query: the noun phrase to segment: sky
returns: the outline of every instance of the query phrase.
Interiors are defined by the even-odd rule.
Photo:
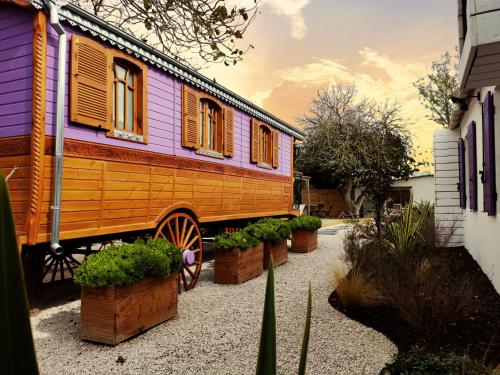
[[[232,68],[216,64],[202,70],[204,74],[291,124],[297,126],[297,117],[307,113],[310,102],[319,88],[327,88],[335,82],[354,83],[360,94],[381,102],[386,100],[399,102],[403,114],[413,135],[418,158],[432,162],[432,131],[440,127],[427,119],[425,110],[419,102],[416,90],[412,85],[415,80],[429,71],[432,61],[438,58],[447,50],[454,54],[457,41],[456,0],[343,0],[259,0],[259,13],[244,36],[243,42],[256,46],[244,56],[244,60]],[[232,0],[241,3],[249,0]]]

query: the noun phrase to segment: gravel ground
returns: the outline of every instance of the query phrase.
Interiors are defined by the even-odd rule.
[[[206,262],[196,288],[179,296],[179,316],[113,348],[81,341],[79,337],[79,301],[44,310],[32,318],[32,324],[40,369],[43,374],[206,374],[253,374],[255,370],[265,288],[266,274],[238,286],[213,285],[213,262]],[[365,367],[365,374],[378,374],[383,366],[396,351],[395,346],[381,334],[347,318],[330,306],[327,299],[332,289],[331,280],[332,270],[341,250],[342,226],[331,230],[322,229],[323,234],[319,236],[319,249],[309,254],[289,254],[289,262],[275,269],[275,293],[277,322],[278,374],[293,374],[297,372],[303,328],[306,311],[308,282],[312,283],[313,301],[312,320],[307,369],[308,374],[361,374]],[[119,356],[123,357],[125,363],[116,363]]]

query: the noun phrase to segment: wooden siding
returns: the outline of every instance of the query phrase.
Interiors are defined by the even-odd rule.
[[[291,192],[290,180],[286,177],[254,172],[232,167],[221,168],[215,163],[197,162],[185,163],[182,169],[173,165],[181,165],[178,160],[145,152],[124,162],[118,149],[105,148],[107,155],[104,159],[90,155],[100,155],[100,150],[94,151],[87,145],[69,140],[65,147],[62,192],[61,239],[76,238],[91,235],[115,233],[129,230],[154,229],[163,216],[165,209],[176,204],[185,207],[194,207],[199,221],[204,222],[239,218],[289,214],[289,203]],[[45,154],[44,184],[38,241],[43,242],[49,239],[51,220],[51,206],[54,171],[54,156]],[[124,149],[129,155],[134,153]],[[94,145],[97,149],[104,146]],[[53,147],[49,141],[48,148]],[[140,162],[147,159],[148,163]]]
[[[0,14],[0,137],[9,137],[29,134],[31,130],[32,66],[33,31],[33,14],[12,6],[3,5]]]
[[[459,181],[459,164],[457,143],[458,137],[457,131],[447,130],[438,130],[434,132],[434,139],[433,143],[434,149],[435,179],[435,218],[437,229],[444,231],[448,228],[454,227],[455,231],[447,246],[458,246],[463,244],[463,212],[460,206],[460,197],[457,188],[457,184]]]

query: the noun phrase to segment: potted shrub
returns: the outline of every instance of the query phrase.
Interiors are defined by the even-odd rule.
[[[321,221],[319,218],[312,216],[305,215],[293,219],[290,223],[290,228],[292,232],[292,245],[290,251],[302,253],[311,251],[317,248],[318,240],[318,230],[321,226]]]
[[[250,235],[245,229],[231,234],[221,234],[215,237],[215,262],[214,269],[215,273],[214,282],[220,284],[239,284],[263,274],[263,246],[261,241]]]
[[[260,219],[257,223],[248,226],[247,229],[253,236],[264,242],[264,256],[263,260],[264,269],[268,268],[271,255],[273,258],[273,265],[278,266],[287,262],[288,260],[288,253],[287,240],[290,236],[291,232],[290,233],[289,223],[279,219],[270,218]]]
[[[75,272],[74,281],[81,285],[80,335],[82,339],[112,345],[119,343],[177,315],[178,281],[178,271],[182,268],[183,259],[181,249],[162,239],[146,241],[138,240],[132,244],[124,244],[120,246],[112,246],[89,256]]]

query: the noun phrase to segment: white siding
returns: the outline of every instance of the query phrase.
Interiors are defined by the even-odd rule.
[[[461,208],[460,210],[459,193],[457,190],[458,176],[458,148],[457,143],[459,136],[459,130],[454,131],[446,129],[435,131],[433,139],[434,145],[435,185],[435,201],[436,223],[437,230],[441,231],[446,236],[452,229],[453,233],[447,246],[451,247],[463,245],[463,216]]]

